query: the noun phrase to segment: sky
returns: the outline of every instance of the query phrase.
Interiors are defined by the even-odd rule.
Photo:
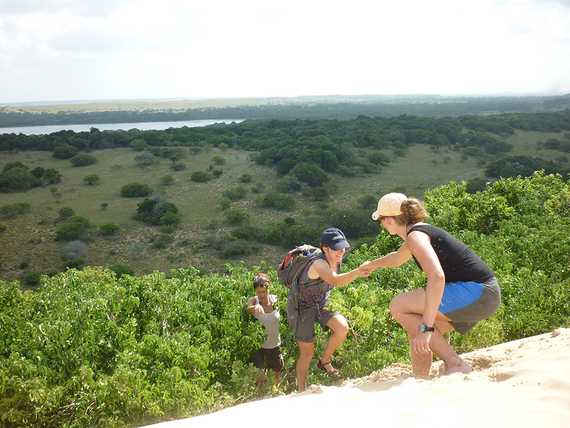
[[[570,93],[570,0],[392,0],[240,0],[0,0],[0,103],[44,101],[129,99],[280,97],[320,95],[408,94],[471,95],[543,95]]]

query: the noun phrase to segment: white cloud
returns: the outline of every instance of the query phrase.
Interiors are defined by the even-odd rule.
[[[471,1],[446,0],[437,2],[413,1],[303,1],[299,0],[275,1],[172,0],[160,3],[151,0],[94,2],[88,1],[0,1],[0,101],[19,101],[44,99],[190,97],[283,96],[319,94],[412,93],[469,94],[570,92],[570,42],[567,31],[570,26],[570,1]]]

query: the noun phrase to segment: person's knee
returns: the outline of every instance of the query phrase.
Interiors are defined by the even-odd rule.
[[[400,300],[398,297],[394,297],[390,303],[389,308],[392,318],[398,321],[402,313],[403,308],[402,307]]]
[[[336,335],[341,337],[346,338],[349,329],[348,322],[344,316],[337,314],[332,319],[333,322],[326,325],[332,330],[332,332]]]

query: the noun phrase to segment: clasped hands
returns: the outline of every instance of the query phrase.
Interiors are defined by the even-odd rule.
[[[361,277],[368,277],[375,269],[371,261],[364,261],[358,268],[359,274],[360,272]]]

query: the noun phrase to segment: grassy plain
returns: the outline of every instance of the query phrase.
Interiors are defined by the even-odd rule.
[[[76,214],[87,218],[95,225],[114,223],[120,226],[119,235],[108,238],[98,236],[87,246],[86,263],[92,265],[126,264],[138,273],[192,265],[211,270],[222,270],[227,260],[220,259],[212,247],[212,240],[231,229],[224,223],[224,216],[219,204],[223,192],[240,184],[239,177],[246,173],[253,176],[253,182],[242,185],[249,190],[244,200],[233,202],[232,207],[246,208],[253,224],[258,225],[289,216],[295,217],[323,211],[322,205],[298,195],[297,210],[291,214],[258,207],[255,201],[259,195],[250,190],[260,185],[269,192],[279,180],[274,170],[255,164],[251,159],[251,152],[209,147],[196,154],[188,153],[182,161],[188,168],[178,172],[170,170],[171,162],[163,159],[156,165],[146,168],[137,167],[134,158],[138,153],[128,149],[111,149],[92,152],[99,161],[94,165],[83,167],[72,167],[69,161],[54,159],[49,152],[1,153],[0,170],[6,162],[20,161],[32,167],[55,168],[63,174],[63,182],[54,186],[36,188],[24,193],[0,194],[0,205],[27,201],[33,207],[30,213],[12,220],[0,220],[7,228],[0,236],[0,277],[17,278],[25,269],[47,273],[61,270],[65,264],[60,254],[62,245],[54,240],[59,208],[72,207]],[[332,208],[356,207],[358,198],[363,195],[377,195],[394,190],[421,197],[425,190],[453,180],[466,180],[484,175],[485,161],[464,157],[459,152],[447,149],[436,151],[425,145],[411,146],[402,158],[386,152],[394,161],[374,173],[353,177],[333,176],[332,183],[338,189],[327,205]],[[155,193],[176,204],[183,215],[182,223],[174,234],[172,243],[161,249],[154,248],[151,240],[160,234],[157,228],[146,226],[132,219],[141,198],[122,198],[119,189],[129,182],[140,182],[150,185]],[[506,140],[515,146],[511,154],[539,156],[545,159],[557,159],[564,155],[559,151],[538,149],[537,142],[562,136],[554,133],[518,132]],[[224,170],[222,176],[207,183],[196,183],[189,180],[192,172],[208,170],[214,156],[222,156],[227,163],[215,168]],[[242,259],[251,265],[265,261],[276,263],[284,249],[262,245],[258,254]],[[98,174],[102,182],[94,187],[83,184],[83,177],[90,174]],[[174,177],[174,184],[167,186],[161,185],[161,178],[167,175]],[[359,150],[360,156],[365,157],[368,151]],[[102,203],[108,203],[106,210],[101,208]],[[57,188],[56,196],[51,190]]]

